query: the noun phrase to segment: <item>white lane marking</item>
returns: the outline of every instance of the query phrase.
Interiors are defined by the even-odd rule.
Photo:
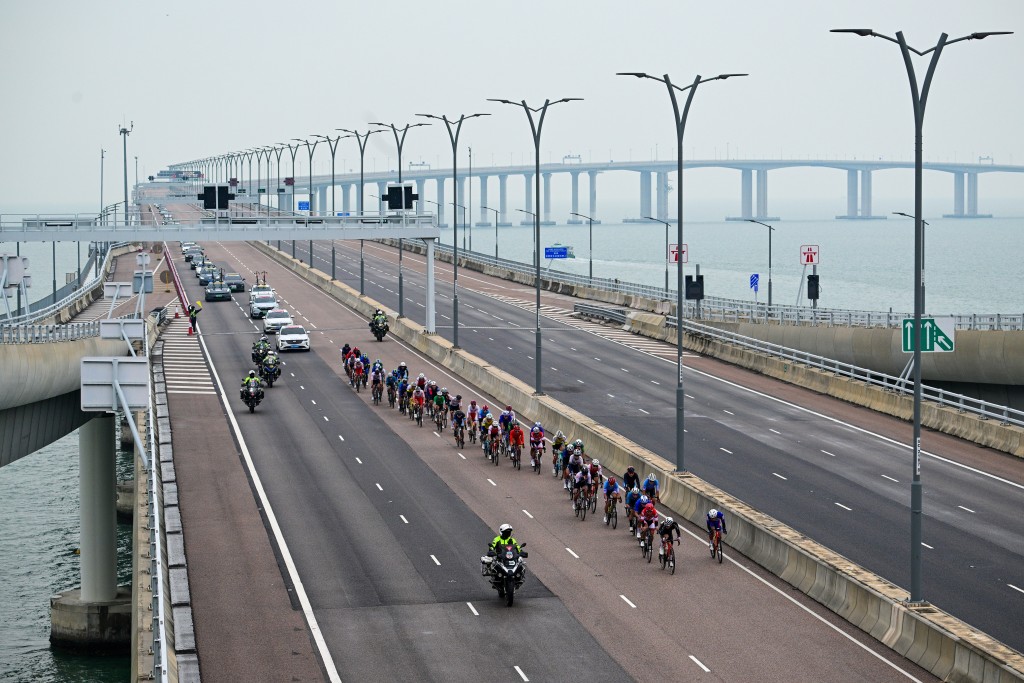
[[[601,362],[601,359],[596,357],[594,357],[594,360],[598,362]]]
[[[375,483],[376,487],[381,491],[383,491],[383,490],[382,486],[378,483]]]
[[[976,511],[965,507],[960,505],[957,506],[957,507],[966,511],[973,514],[977,512]]]
[[[685,394],[683,395],[687,398],[695,400],[695,397],[691,395],[683,393]]]
[[[302,385],[300,385],[300,389],[304,390],[306,388]]]
[[[530,513],[527,510],[523,509],[522,511],[530,518],[532,519],[535,517]]]
[[[439,435],[436,431],[432,433],[437,437],[440,438],[440,433]]]
[[[835,505],[840,507],[848,511],[852,511],[852,508],[846,506],[840,503],[836,502]]]
[[[323,418],[324,420],[329,422],[329,418],[327,416],[323,416]]]
[[[689,655],[689,659],[690,659],[695,663],[706,673],[710,673],[710,669],[702,663],[693,655]]]
[[[927,544],[923,542],[921,542],[921,545],[929,549],[934,549],[934,547]]]
[[[487,480],[492,486],[496,486],[496,483],[492,480],[489,477]]]
[[[579,559],[579,555],[576,553],[571,549],[567,547],[565,548],[567,552],[573,556],[574,558]]]
[[[835,454],[829,452],[824,450],[821,450],[822,453],[828,455],[832,457],[836,457]]]
[[[615,396],[609,393],[606,395],[610,398],[615,398]]]
[[[723,412],[730,415],[735,415],[734,413],[728,410],[724,410],[723,408]]]
[[[344,438],[343,436],[339,434],[338,437],[340,440],[344,442]]]
[[[774,433],[776,434],[780,434],[782,433],[774,429],[770,428],[769,427],[769,431]]]
[[[628,374],[629,370],[625,368],[621,368],[621,369],[623,372],[627,372]]]
[[[293,377],[296,375],[292,372],[289,374]]]
[[[460,452],[459,454],[458,452],[459,457],[465,460],[466,459],[464,455]]]
[[[528,683],[530,681],[522,670],[517,664],[513,668],[517,671],[524,682]]]
[[[646,414],[650,414],[649,412],[641,408],[638,408],[639,411],[644,413]]]
[[[435,556],[431,554],[430,557],[438,567],[441,563],[439,561]]]
[[[631,608],[636,609],[636,605],[629,600],[626,596],[620,594],[620,598],[626,602]]]
[[[1012,584],[1007,583],[1008,586],[1015,590],[1019,592],[1024,593],[1024,589],[1018,587]]]
[[[359,457],[355,457],[355,461],[356,460],[358,464],[363,464],[360,458]]]
[[[553,367],[550,368],[550,369],[557,372],[558,371],[557,368]]]
[[[513,348],[509,346],[509,347],[506,348],[511,351],[512,349],[513,351]]]
[[[316,403],[316,401],[311,399],[311,403],[314,405],[318,405]]]
[[[585,384],[585,382],[583,380],[577,379],[577,382],[581,384]]]
[[[478,612],[474,607],[471,602],[466,602],[467,605],[474,616],[479,616]]]
[[[650,380],[651,383],[656,385],[660,385],[660,383],[654,380]],[[690,398],[692,398],[691,396]]]
[[[882,477],[887,479],[896,483],[899,483],[899,480],[896,479],[887,475],[884,475],[883,473]]]
[[[733,454],[732,451],[728,451],[730,450],[723,448],[725,447],[720,447],[720,450],[728,454]]]
[[[788,481],[787,477],[784,476],[774,472],[772,474],[777,477],[783,480],[787,480]]]
[[[399,515],[401,520],[406,524],[409,524],[408,520],[406,519],[404,515]]]

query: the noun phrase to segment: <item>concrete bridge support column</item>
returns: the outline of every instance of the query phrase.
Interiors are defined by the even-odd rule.
[[[508,174],[502,174],[498,176],[499,180],[499,212],[500,218],[499,222],[507,224],[509,222],[507,212],[507,186]]]
[[[652,180],[650,171],[640,171],[640,217],[651,216],[651,182]]]
[[[967,173],[967,215],[973,217],[978,215],[978,173]]]
[[[446,227],[445,214],[445,198],[444,194],[445,188],[445,180],[442,176],[436,179],[436,187],[437,217],[437,223],[439,227]]]
[[[756,218],[763,220],[769,217],[767,208],[768,200],[768,173],[767,169],[757,169],[756,174],[757,198],[757,209]]]
[[[330,215],[332,211],[331,193],[335,191],[335,186],[326,186],[316,190],[317,200],[317,205],[320,212]]]
[[[657,210],[656,217],[660,220],[668,220],[668,173],[659,171],[656,175],[656,192]]]
[[[119,590],[117,582],[115,437],[114,415],[102,414],[80,427],[80,494],[81,536],[80,587],[51,598],[51,642],[58,647],[107,651],[129,650],[131,640],[131,587]]]
[[[377,181],[377,197],[370,199],[375,199],[378,207],[378,212],[382,217],[385,213],[385,204],[380,198],[384,196],[387,191],[387,181]]]
[[[341,211],[347,213],[351,213],[351,203],[350,199],[351,195],[350,191],[353,185],[349,184],[344,184],[340,186],[341,194]]]
[[[487,227],[491,225],[489,220],[488,211],[482,207],[490,206],[488,203],[488,186],[489,176],[485,175],[479,175],[480,191],[479,195],[480,199],[479,219],[476,224],[477,227]]]
[[[453,200],[454,202],[467,207],[467,209],[455,208],[453,213],[454,219],[454,224],[457,229],[460,225],[464,227],[472,217],[468,215],[468,209],[466,187],[466,176],[459,176],[457,193]]]
[[[579,172],[570,172],[571,180],[571,213],[579,213]],[[573,225],[582,223],[581,219],[575,216],[570,215],[567,223]]]
[[[953,174],[954,180],[954,216],[964,216],[964,172],[958,172]]]
[[[427,277],[425,311],[425,326],[427,334],[433,334],[436,330],[435,307],[435,288],[434,265],[434,239],[424,239],[426,250],[425,256],[426,262],[426,273]]]
[[[857,216],[858,192],[859,194],[858,183],[858,171],[852,169],[847,171],[847,218],[853,218]]]
[[[551,173],[543,173],[543,224],[551,224]]]
[[[416,203],[416,212],[425,212],[428,206],[425,200],[426,179],[418,179],[415,181],[416,187],[416,193],[419,197]]]
[[[860,172],[861,187],[860,188],[860,216],[863,218],[868,218],[872,216],[872,172],[865,169]]]
[[[524,173],[525,185],[524,210],[534,212],[535,212],[539,209],[534,206],[533,197],[533,173]],[[530,216],[524,216],[524,220],[519,221],[521,225],[533,225],[533,218]]]
[[[589,208],[588,215],[592,218],[594,223],[599,223],[597,209],[597,181],[598,171],[589,171]]]

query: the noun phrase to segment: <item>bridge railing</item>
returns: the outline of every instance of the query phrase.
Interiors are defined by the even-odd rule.
[[[700,304],[699,319],[723,322],[779,323],[809,325],[900,328],[904,319],[913,317],[913,313],[847,310],[776,304],[769,307],[766,303],[737,300],[720,297],[706,297]],[[677,296],[676,290],[657,287],[610,278],[591,277],[559,270],[550,270],[542,267],[541,274],[543,279],[674,303]],[[1024,330],[1024,312],[1013,314],[953,314],[957,329],[974,330]],[[460,249],[460,258],[530,276],[536,273],[533,265]],[[684,300],[683,318],[698,318],[698,311],[695,301]],[[454,250],[449,245],[437,244],[435,250],[450,256]]]
[[[0,343],[12,344],[37,343],[45,343],[65,341],[71,341],[98,336],[100,332],[99,320],[85,323],[73,323],[65,325],[37,325],[33,324],[19,325],[0,325]]]
[[[684,319],[683,328],[685,333],[739,346],[752,351],[812,367],[905,395],[913,395],[913,381],[850,364],[727,331],[722,330]],[[924,400],[932,401],[956,410],[989,419],[999,420],[1002,425],[1011,424],[1024,427],[1024,411],[922,384],[922,396]],[[628,321],[628,310],[620,308],[609,308],[587,304],[575,304],[574,311],[584,316],[624,324]],[[667,317],[666,326],[676,327],[676,317]]]

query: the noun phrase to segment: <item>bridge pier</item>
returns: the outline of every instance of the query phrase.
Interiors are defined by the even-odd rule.
[[[571,180],[571,213],[579,213],[579,172],[570,172]],[[577,217],[571,215],[567,222],[568,225],[577,225],[582,223],[583,221]]]
[[[978,172],[953,172],[954,180],[954,214],[943,214],[943,218],[990,218],[993,214],[978,214]],[[965,174],[967,179],[967,208],[964,212],[964,178]]]
[[[103,413],[84,424],[79,431],[81,545],[80,550],[80,587],[59,594],[51,598],[51,644],[62,649],[108,652],[127,652],[131,647],[131,587],[119,588],[117,584],[115,435],[114,415]]]
[[[527,211],[531,211],[536,212],[539,207],[534,207],[533,200],[533,173],[524,173],[525,185],[524,208]],[[520,221],[520,225],[526,226],[533,225],[534,219],[531,217],[527,220],[524,215],[524,219]]]
[[[419,198],[417,201],[417,212],[425,212],[426,208],[425,194],[427,179],[422,179],[416,179],[416,193]]]
[[[352,184],[343,184],[340,188],[341,190],[342,212],[351,213],[350,191],[352,187]]]
[[[727,216],[726,221],[743,221],[751,219],[756,219],[762,221],[778,221],[780,217],[768,215],[768,169],[741,168],[741,209],[740,216]],[[754,208],[754,196],[755,178],[756,180],[756,212]]]
[[[650,171],[640,171],[640,220],[643,220],[643,217],[651,215],[651,202],[652,180],[652,175]]]
[[[598,171],[589,171],[589,208],[588,215],[592,217],[594,224],[599,224],[597,209],[597,181]]]
[[[543,181],[543,216],[541,221],[541,225],[554,225],[555,223],[551,219],[551,173],[542,173]]]
[[[741,219],[745,220],[753,217],[753,176],[752,169],[742,169],[741,174]]]
[[[511,222],[509,221],[507,207],[507,186],[508,174],[502,174],[498,176],[499,180],[499,215],[500,213],[499,225],[511,226]]]
[[[387,191],[387,181],[377,181],[377,196],[378,212],[381,216],[385,215],[385,205],[381,198],[383,198]]]
[[[488,189],[489,175],[479,175],[480,189],[480,193],[479,218],[475,227],[491,227],[487,210],[483,207],[489,206],[488,201]]]
[[[872,169],[847,169],[847,213],[843,215],[837,215],[836,219],[861,220],[870,220],[887,219],[885,215],[872,215]],[[860,207],[858,212],[858,198]]]
[[[655,216],[658,220],[668,221],[668,172],[656,172],[656,192],[657,212]]]
[[[320,188],[316,191],[317,201],[317,210],[324,213],[330,214],[332,206],[330,202],[329,191],[333,192],[335,188],[332,186],[325,186]]]
[[[437,206],[437,223],[438,227],[447,227],[447,224],[445,220],[445,197],[444,193],[445,189],[445,181],[444,177],[436,177]]]

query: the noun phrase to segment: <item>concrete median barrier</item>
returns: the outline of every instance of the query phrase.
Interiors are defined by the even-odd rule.
[[[703,528],[705,510],[716,506],[730,514],[730,532],[726,538],[727,546],[753,560],[887,646],[944,680],[1001,683],[1024,683],[1024,655],[933,606],[906,605],[907,592],[693,475],[673,473],[673,463],[550,397],[533,395],[532,386],[437,336],[426,334],[423,327],[388,311],[391,333],[504,404],[514,405],[520,414],[544,423],[549,431],[561,430],[571,438],[582,438],[588,454],[616,473],[631,465],[641,472],[655,472],[662,483],[662,501],[680,516]],[[261,242],[253,245],[358,312],[369,316],[380,304],[345,285]],[[654,332],[658,326],[658,314],[640,314],[633,322]],[[860,387],[848,387],[850,395],[861,391]],[[765,358],[753,364],[768,367]],[[797,372],[776,367],[774,371]]]

